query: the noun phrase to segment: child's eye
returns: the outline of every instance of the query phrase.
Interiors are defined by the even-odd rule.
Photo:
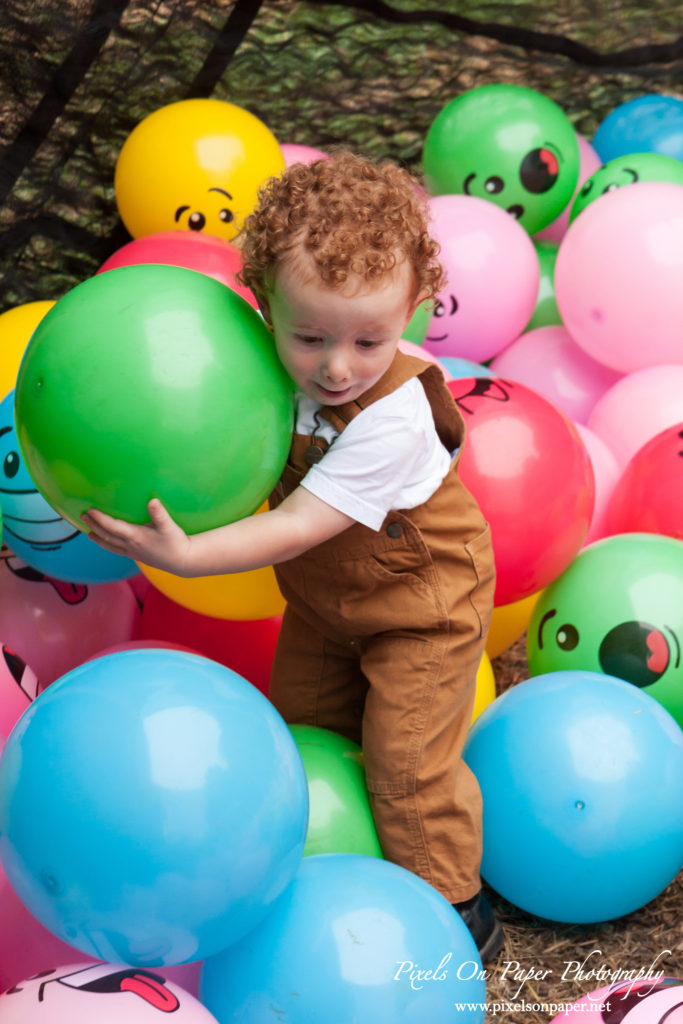
[[[376,347],[380,343],[376,341],[367,340],[363,339],[359,339],[357,343],[360,348],[367,349],[371,349]]]
[[[305,344],[312,344],[321,343],[323,339],[319,336],[315,336],[295,335],[296,339],[301,342]]]

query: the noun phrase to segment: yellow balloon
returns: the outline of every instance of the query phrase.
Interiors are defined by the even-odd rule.
[[[231,240],[239,233],[245,219],[255,206],[258,189],[269,178],[280,174],[285,167],[285,160],[276,139],[264,123],[245,109],[230,103],[214,99],[190,99],[173,103],[158,109],[142,120],[125,140],[116,163],[114,187],[119,212],[126,227],[134,238],[170,230],[193,230]]]
[[[272,566],[241,573],[191,578],[183,578],[139,563],[140,570],[154,586],[166,596],[180,605],[200,614],[228,620],[252,620],[269,618],[281,614],[284,610],[285,603],[280,593]]]
[[[55,300],[40,300],[17,306],[0,315],[0,400],[6,396],[15,386],[20,363],[29,340],[35,329],[51,307],[55,304]]]
[[[496,698],[496,691],[495,678],[489,655],[484,651],[477,674],[476,681],[476,691],[474,707],[471,721],[473,722],[484,709],[489,704]]]
[[[486,651],[490,658],[495,658],[509,648],[514,642],[520,638],[528,626],[533,609],[542,592],[540,591],[516,602],[494,607],[486,645]]]

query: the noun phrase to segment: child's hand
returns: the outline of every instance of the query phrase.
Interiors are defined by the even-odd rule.
[[[181,576],[187,573],[191,540],[174,521],[158,499],[153,499],[147,504],[151,523],[141,525],[128,523],[95,509],[83,514],[81,518],[91,531],[88,536],[101,547],[113,553],[122,555],[156,568]]]

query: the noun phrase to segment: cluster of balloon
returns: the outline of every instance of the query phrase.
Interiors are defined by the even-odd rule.
[[[520,683],[500,695],[479,717],[471,729],[463,755],[482,787],[484,844],[481,872],[484,879],[507,899],[528,912],[557,922],[590,923],[612,919],[636,910],[658,895],[678,873],[683,839],[683,811],[679,794],[683,777],[683,731],[668,712],[639,687],[612,676],[581,670],[554,671]]]

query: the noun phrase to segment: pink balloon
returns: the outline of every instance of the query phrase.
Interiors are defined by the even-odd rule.
[[[179,230],[154,233],[132,240],[112,254],[99,269],[98,273],[126,266],[152,263],[182,267],[203,273],[226,285],[246,299],[254,308],[258,308],[253,292],[236,281],[236,275],[242,266],[242,258],[239,249],[231,243],[218,237],[198,232]]]
[[[447,383],[453,379],[450,373],[437,357],[423,347],[416,344],[405,339],[399,339],[398,348],[405,354],[419,358],[426,362],[436,364],[442,372]]]
[[[683,186],[661,182],[640,182],[627,189],[617,189],[602,195],[589,205],[571,225],[559,247],[555,268],[556,299],[563,322],[576,342],[593,358],[624,373],[663,363],[683,363],[683,286]]]
[[[122,1024],[159,1024],[166,1014],[173,1014],[174,1024],[217,1024],[216,1019],[197,999],[171,980],[168,970],[98,962],[72,961],[68,964],[45,969],[35,978],[24,979],[0,996],[0,1021],[4,1024]]]
[[[620,468],[613,453],[601,438],[583,424],[575,423],[576,428],[588,452],[593,469],[595,481],[595,502],[592,516],[585,544],[591,543],[607,535],[606,520],[609,503],[612,494],[621,474]]]
[[[551,1020],[550,1024],[580,1024],[587,1021],[602,1024],[606,1021],[622,1024],[665,1024],[680,1024],[683,1019],[683,978],[652,977],[614,983],[595,990],[583,996]]]
[[[37,695],[40,687],[38,680],[34,672],[26,664],[24,660],[5,644],[0,644],[0,739],[6,739],[17,720]]]
[[[544,326],[527,332],[496,356],[490,365],[499,377],[518,381],[538,391],[551,401],[575,422],[584,423],[598,398],[619,379],[620,373],[597,362],[585,353],[573,340],[563,326]]]
[[[561,214],[552,222],[534,236],[535,239],[551,241],[559,243],[565,235],[569,225],[569,218],[572,205],[579,191],[587,179],[602,166],[602,161],[594,148],[581,134],[577,132],[577,142],[579,147],[580,165],[578,181],[573,196]]]
[[[519,336],[533,314],[539,290],[540,271],[537,253],[529,235],[510,214],[487,200],[465,195],[443,195],[429,199],[431,215],[430,231],[441,247],[440,257],[447,279],[423,346],[437,356],[456,356],[482,363],[494,356]]]
[[[31,666],[43,686],[76,667],[97,651],[113,644],[133,639],[139,634],[141,619],[139,606],[127,581],[87,585],[67,583],[53,579],[29,567],[15,555],[0,561],[0,622],[2,626],[2,640]]]
[[[306,145],[290,143],[280,144],[280,148],[285,160],[286,167],[289,167],[296,163],[310,164],[320,159],[328,159],[330,155],[320,150]]]
[[[80,961],[93,964],[98,962],[60,940],[34,918],[19,899],[7,880],[3,870],[0,865],[0,992],[4,992],[21,981],[41,972]],[[200,966],[198,962],[163,968],[163,975],[193,995],[197,996]],[[0,1022],[6,1020],[0,1012]]]
[[[663,365],[648,367],[627,375],[617,382],[598,399],[587,421],[586,425],[603,439],[615,456],[622,472],[631,458],[646,442],[665,429],[683,421],[683,365]],[[588,212],[588,207],[581,216]]]

